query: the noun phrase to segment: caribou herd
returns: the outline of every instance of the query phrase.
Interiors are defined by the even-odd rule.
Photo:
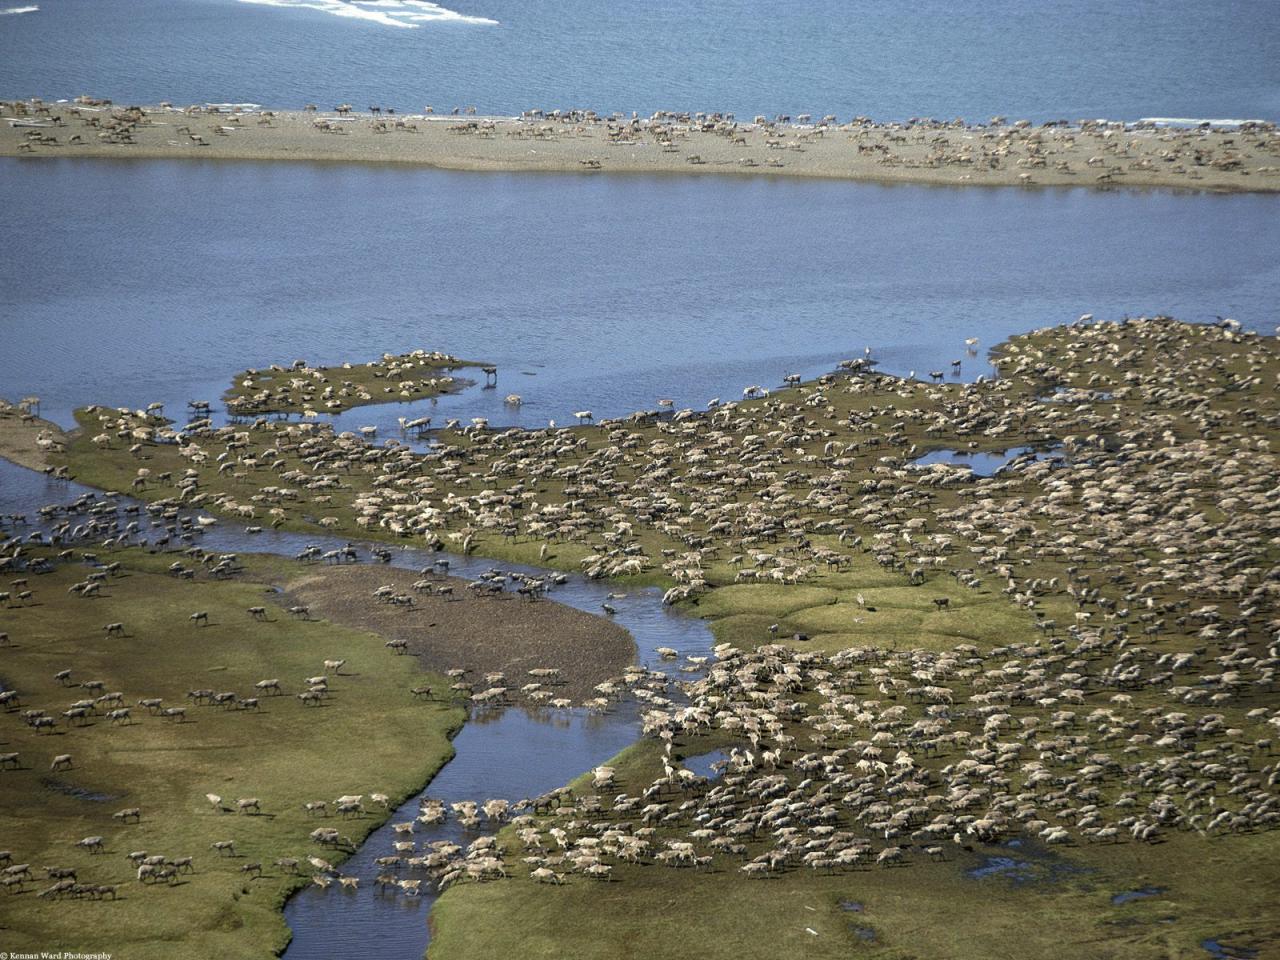
[[[665,601],[696,606],[712,592],[831,584],[868,565],[924,597],[940,633],[972,596],[1007,602],[1026,626],[1017,639],[976,637],[901,649],[871,642],[846,648],[777,624],[686,666],[681,680],[639,666],[599,687],[591,705],[605,710],[624,695],[640,700],[660,774],[636,783],[599,767],[586,786],[512,804],[424,801],[417,820],[400,824],[375,886],[417,896],[424,880],[438,885],[506,877],[519,860],[533,881],[558,885],[571,873],[606,882],[635,862],[765,878],[801,868],[821,873],[946,860],[956,847],[1025,836],[1047,844],[1153,842],[1176,830],[1212,837],[1280,825],[1280,769],[1271,756],[1280,721],[1274,694],[1280,651],[1276,429],[1280,355],[1275,340],[1244,332],[1234,321],[1192,326],[1161,317],[1100,323],[1090,319],[1012,339],[993,355],[1000,376],[957,385],[883,376],[863,357],[810,384],[789,376],[780,389],[751,388],[751,399],[594,422],[573,429],[505,430],[450,422],[425,452],[393,439],[378,443],[316,423],[267,420],[216,427],[206,415],[176,427],[142,411],[93,409],[102,453],[127,466],[142,456],[163,464],[163,478],[148,472],[143,492],[181,540],[183,508],[345,529],[481,554],[489,544],[575,544],[587,578],[660,573],[670,584]],[[1026,444],[1055,455],[1018,454],[990,477],[948,463],[919,468],[913,461],[933,446],[988,450]],[[413,832],[452,813],[464,827],[510,823],[503,836],[416,847]],[[714,778],[688,769],[680,745],[704,741],[727,746]],[[512,685],[499,674],[472,685],[457,672],[454,693],[502,703]],[[307,816],[362,817],[363,796],[307,802]],[[345,661],[330,659],[296,696],[317,705]],[[315,883],[357,886],[315,856]],[[524,692],[551,704],[549,666]],[[342,848],[337,828],[316,828],[312,841]],[[194,703],[244,704],[211,691],[193,691]],[[257,685],[264,696],[282,692],[275,679]],[[413,603],[392,590],[374,600]],[[868,615],[860,593],[849,616]],[[318,549],[309,560],[342,562]]]

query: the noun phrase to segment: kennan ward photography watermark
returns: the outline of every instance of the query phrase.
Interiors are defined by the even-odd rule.
[[[0,960],[113,960],[113,955],[105,952],[85,952],[70,950],[44,950],[40,951],[0,951]]]

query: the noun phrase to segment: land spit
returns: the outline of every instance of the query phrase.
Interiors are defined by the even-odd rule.
[[[40,418],[28,407],[0,398],[0,456],[30,469],[43,470],[48,466],[48,454],[62,451],[67,437],[60,427],[49,421]]]
[[[456,170],[496,171],[761,174],[946,185],[1013,185],[1178,187],[1197,190],[1270,192],[1280,190],[1280,136],[1271,122],[1249,122],[1237,128],[1168,128],[1148,121],[1131,124],[1099,120],[1039,125],[996,119],[984,126],[928,120],[882,123],[859,117],[847,123],[799,118],[737,120],[727,115],[658,113],[649,118],[599,117],[591,111],[499,117],[294,112],[170,106],[120,108],[101,102],[43,104],[38,101],[0,102],[0,156],[387,162]]]

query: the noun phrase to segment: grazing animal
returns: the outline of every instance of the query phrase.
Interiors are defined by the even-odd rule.
[[[878,855],[876,859],[876,864],[889,865],[902,863],[904,853],[901,847],[889,847],[882,850]]]

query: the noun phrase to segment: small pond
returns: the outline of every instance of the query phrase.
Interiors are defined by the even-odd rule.
[[[1056,466],[1065,466],[1067,462],[1060,445],[1055,445],[1047,449],[1039,449],[1027,446],[1018,446],[1001,451],[981,452],[943,448],[930,451],[910,461],[909,466],[918,469],[924,469],[936,464],[945,464],[970,468],[975,476],[992,477],[1011,464],[1024,458],[1036,461],[1047,461]]]

